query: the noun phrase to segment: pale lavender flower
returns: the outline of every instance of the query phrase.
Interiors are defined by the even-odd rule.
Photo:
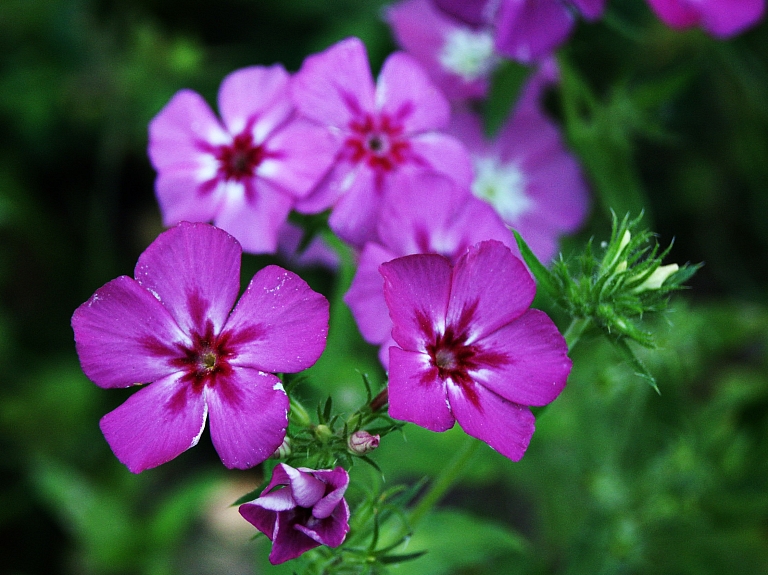
[[[571,366],[565,340],[545,313],[529,308],[535,294],[535,283],[521,261],[499,242],[485,241],[473,247],[453,265],[443,256],[428,254],[407,256],[382,264],[385,297],[393,324],[392,336],[397,345],[390,348],[388,396],[390,417],[415,423],[433,431],[446,431],[458,421],[466,433],[483,441],[510,459],[519,460],[526,450],[534,430],[534,418],[528,406],[543,406],[554,400],[564,388]]]
[[[276,266],[265,267],[256,274],[232,311],[240,289],[241,246],[232,236],[207,224],[184,222],[162,234],[140,255],[133,278],[122,276],[107,283],[75,311],[71,321],[82,369],[92,381],[103,388],[122,388],[150,382],[119,407],[103,417],[99,425],[115,455],[134,473],[165,463],[198,443],[208,417],[213,443],[224,464],[230,468],[249,468],[265,460],[281,445],[286,432],[289,401],[275,372],[296,372],[313,365],[324,349],[328,323],[328,301],[293,273]]]
[[[757,23],[762,19],[765,9],[765,0],[648,0],[649,5],[656,14],[664,23],[672,28],[679,29],[694,27],[700,27],[714,36],[720,38],[727,38],[738,34]]]
[[[255,253],[276,251],[278,232],[295,202],[307,194],[328,169],[335,153],[334,142],[326,132],[304,121],[296,121],[289,93],[290,76],[280,65],[270,67],[256,66],[235,71],[224,79],[219,90],[218,104],[222,120],[218,119],[201,96],[190,90],[179,91],[149,124],[149,156],[157,171],[156,192],[165,225],[173,225],[183,220],[207,222],[211,221],[237,238],[245,251]]]
[[[458,140],[439,131],[448,125],[450,113],[449,103],[415,59],[404,53],[396,53],[388,57],[375,84],[371,74],[364,45],[358,38],[350,38],[331,46],[327,51],[307,57],[292,84],[294,101],[301,114],[316,124],[324,127],[336,137],[339,150],[331,172],[306,199],[297,204],[296,209],[307,214],[333,207],[328,224],[339,237],[357,247],[375,238],[377,221],[382,204],[396,177],[408,177],[423,172],[440,172],[466,186],[471,178],[471,164],[467,151]]]
[[[349,508],[344,497],[349,481],[348,473],[341,467],[330,470],[297,469],[281,463],[276,466],[269,484],[258,498],[239,507],[240,514],[273,542],[269,558],[271,564],[279,564],[299,556],[310,549],[323,545],[336,548],[343,542],[349,529]]]

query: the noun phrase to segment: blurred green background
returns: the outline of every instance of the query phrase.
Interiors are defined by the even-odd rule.
[[[583,161],[595,195],[590,223],[564,246],[566,256],[590,238],[607,239],[610,207],[620,213],[641,208],[664,245],[675,239],[669,261],[706,262],[665,318],[647,318],[663,346],[657,352],[639,352],[660,383],[658,396],[599,338],[586,338],[574,351],[575,368],[566,391],[542,416],[526,458],[514,464],[483,446],[438,513],[421,525],[408,550],[431,549],[428,554],[396,571],[419,574],[607,573],[768,574],[768,41],[768,27],[764,24],[725,44],[698,32],[674,33],[657,22],[642,0],[611,0],[606,21],[580,27],[561,55],[565,82],[546,102]],[[132,271],[137,257],[162,229],[153,194],[154,174],[146,156],[146,124],[177,90],[189,86],[213,102],[222,77],[240,66],[280,62],[295,71],[305,56],[351,34],[365,40],[375,69],[395,45],[380,18],[381,0],[132,0],[3,0],[0,4],[0,242],[0,389],[0,573],[121,575],[291,573],[291,567],[269,568],[265,540],[251,541],[253,531],[229,504],[260,482],[259,470],[226,471],[204,435],[199,446],[162,467],[133,476],[113,457],[98,428],[98,419],[131,393],[98,389],[80,372],[69,322],[72,311],[106,281]],[[357,369],[383,380],[373,351],[359,339],[346,308],[336,305],[328,350],[301,391],[309,402],[332,392],[341,408],[354,406],[363,393]],[[390,484],[434,474],[463,440],[460,430],[435,435],[409,425],[404,438],[389,436],[376,455]],[[336,303],[351,278],[314,270],[301,274]],[[503,117],[516,89],[501,81],[488,110],[489,118]],[[244,263],[244,280],[271,258],[249,258]],[[376,481],[366,469],[353,469],[360,485]]]

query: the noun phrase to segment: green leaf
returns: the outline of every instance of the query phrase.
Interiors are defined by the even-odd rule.
[[[538,259],[518,232],[513,230],[516,241],[522,257],[535,279],[538,286],[542,288],[552,299],[557,300],[560,294],[552,274]]]

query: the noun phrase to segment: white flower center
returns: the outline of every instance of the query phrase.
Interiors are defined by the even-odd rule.
[[[440,64],[447,70],[456,74],[467,82],[475,80],[489,73],[495,64],[493,36],[486,31],[476,32],[460,28],[457,28],[448,33],[441,51],[438,57]]]
[[[512,225],[518,217],[534,208],[534,201],[525,194],[526,182],[525,175],[519,167],[512,163],[503,164],[492,158],[475,158],[475,165],[476,175],[472,184],[472,190],[475,196],[490,203],[508,225]]]

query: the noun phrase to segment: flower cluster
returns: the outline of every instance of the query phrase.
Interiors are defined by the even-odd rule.
[[[440,432],[459,424],[464,430],[515,462],[524,455],[535,429],[531,407],[550,404],[564,389],[571,367],[567,342],[547,314],[531,308],[537,285],[575,319],[591,322],[611,335],[652,343],[633,321],[644,311],[663,308],[664,297],[692,274],[696,267],[663,266],[657,249],[644,246],[651,234],[631,231],[638,222],[618,221],[602,259],[586,250],[578,277],[562,259],[553,262],[560,236],[576,231],[586,219],[590,203],[582,170],[542,105],[544,90],[558,86],[559,74],[552,53],[569,35],[579,17],[592,22],[602,17],[606,0],[403,0],[387,8],[385,17],[403,50],[389,56],[374,79],[363,42],[351,37],[307,57],[294,75],[280,65],[248,67],[231,73],[220,85],[217,117],[201,96],[190,90],[179,91],[149,125],[149,156],[157,172],[156,193],[166,230],[140,255],[133,278],[122,276],[104,285],[73,313],[72,326],[83,371],[97,386],[112,388],[148,384],[100,421],[104,436],[119,460],[135,473],[166,463],[197,443],[209,418],[211,439],[225,467],[250,468],[272,456],[306,466],[277,465],[261,494],[240,506],[241,515],[272,541],[271,563],[283,563],[317,546],[339,547],[349,532],[348,468],[358,459],[376,466],[369,456],[384,436],[410,422]],[[271,264],[256,273],[239,301],[241,253],[279,253],[292,263],[313,262],[334,268],[340,259],[327,246],[287,219],[292,211],[322,221],[354,253],[357,269],[345,299],[365,340],[377,346],[390,381],[375,398],[366,377],[367,402],[350,416],[333,413],[330,397],[314,423],[299,402],[287,393],[278,374],[299,372],[316,363],[326,344],[329,302],[294,273]],[[722,1],[649,0],[651,7],[672,27],[700,26],[721,37],[744,29],[762,14],[764,0],[740,0],[730,13]],[[486,97],[492,72],[503,57],[532,66],[509,116],[495,134],[488,135],[472,101]],[[365,560],[385,556],[392,548],[377,549],[378,522]]]

